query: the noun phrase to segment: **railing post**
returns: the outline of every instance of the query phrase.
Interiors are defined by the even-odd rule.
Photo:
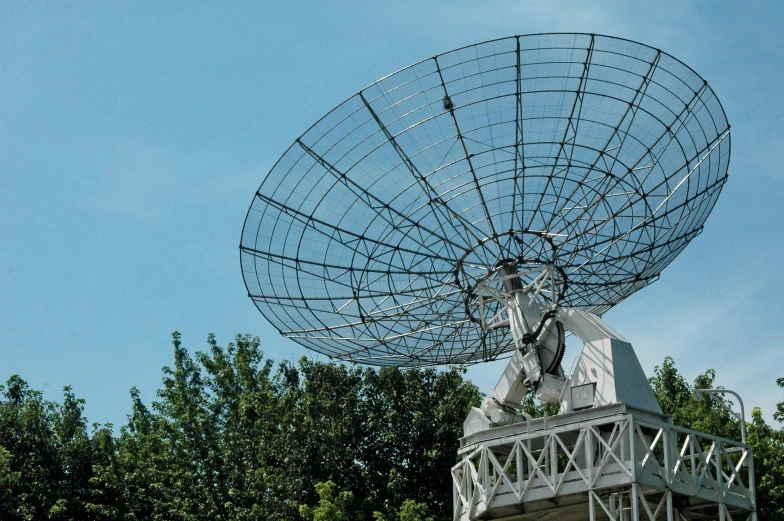
[[[632,477],[632,481],[637,481],[638,475],[635,441],[636,427],[636,423],[633,415],[627,415],[626,418],[628,432],[629,446],[629,454]]]
[[[586,472],[589,484],[589,489],[593,487],[594,475],[594,459],[593,434],[590,425],[583,427],[586,431],[585,438],[585,450]]]
[[[458,486],[453,475],[453,521],[456,521],[458,517],[458,506],[461,501]]]
[[[752,507],[754,511],[754,517],[755,521],[756,521],[756,503],[755,480],[753,457],[753,449],[749,446],[748,448],[744,448],[744,451],[747,451],[746,464],[749,473],[747,493]]]
[[[514,445],[515,456],[515,460],[517,477],[516,482],[518,491],[522,491],[522,483],[524,472],[522,456],[523,458],[522,441],[517,441]]]
[[[719,440],[715,440],[714,443],[715,447],[714,454],[714,465],[716,472],[716,479],[719,497],[721,504],[720,508],[723,512],[723,503],[725,495],[722,465],[722,460],[721,458],[723,449],[723,445]]]
[[[550,452],[549,450],[550,458],[550,468],[551,478],[554,486],[557,482],[558,467],[557,454],[557,441],[555,438],[555,434],[551,433],[549,438],[550,446]]]
[[[477,493],[476,493],[478,485],[477,481],[479,480],[479,473],[477,472],[476,480],[475,480],[473,471],[469,473],[467,481],[466,482],[469,489],[466,497],[467,497],[469,504],[468,506],[469,510],[469,517],[474,508],[476,501]],[[473,465],[469,460],[468,465],[473,466]],[[482,469],[481,468],[476,470],[478,471]]]
[[[675,439],[673,442],[673,433],[665,425],[659,428],[662,435],[663,449],[663,462],[667,478],[665,482],[669,488],[674,478],[674,469],[673,446],[677,447],[677,435],[675,435]]]
[[[528,474],[527,472],[528,479],[531,479],[534,471],[532,457],[526,456],[526,465],[528,469]],[[531,436],[526,441],[528,452],[531,456],[533,455],[532,451]]]
[[[695,436],[691,433],[687,433],[687,437],[688,445],[690,453],[691,468],[691,472],[695,488],[696,489],[700,488],[701,483],[699,479],[698,466],[696,460],[696,456],[695,443],[697,443]]]
[[[484,447],[481,453],[482,479],[482,501],[487,502],[488,491],[489,483],[489,465],[487,453],[489,452],[489,448]]]

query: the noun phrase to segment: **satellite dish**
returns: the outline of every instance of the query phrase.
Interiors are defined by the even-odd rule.
[[[543,314],[560,307],[599,315],[658,278],[660,273],[700,231],[726,180],[730,150],[729,126],[719,100],[704,80],[682,62],[659,50],[627,40],[588,34],[541,34],[505,38],[465,47],[421,61],[371,84],[333,109],[295,141],[263,180],[248,211],[241,238],[241,266],[249,295],[263,315],[286,337],[332,358],[376,365],[468,364],[494,359],[521,346],[508,327],[501,327],[506,299],[483,297],[494,280],[503,296],[522,289]],[[557,345],[547,359],[560,362]]]

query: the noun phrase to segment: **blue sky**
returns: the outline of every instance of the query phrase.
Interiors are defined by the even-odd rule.
[[[605,315],[607,322],[633,342],[647,374],[669,354],[689,378],[711,367],[718,371],[718,382],[741,393],[747,406],[760,405],[769,420],[775,403],[784,399],[774,380],[784,375],[784,274],[782,269],[784,172],[781,168],[784,76],[784,4],[777,2],[362,2],[119,3],[108,2],[0,3],[0,381],[17,372],[53,400],[67,384],[86,400],[88,420],[123,425],[130,409],[129,388],[136,384],[147,402],[153,400],[163,366],[171,362],[170,332],[179,329],[190,350],[204,349],[210,331],[225,345],[239,331],[260,335],[267,357],[294,360],[307,352],[269,327],[246,295],[239,266],[238,244],[245,213],[262,178],[293,140],[323,114],[367,84],[410,63],[475,42],[518,34],[557,31],[593,32],[637,40],[677,56],[707,79],[723,104],[733,129],[730,178],[703,232],[655,283]],[[468,374],[483,390],[493,385],[503,367],[495,362],[472,367]]]

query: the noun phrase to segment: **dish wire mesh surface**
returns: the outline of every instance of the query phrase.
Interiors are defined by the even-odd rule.
[[[377,365],[465,364],[494,359],[514,348],[506,328],[484,332],[467,311],[479,281],[486,279],[502,260],[520,265],[552,263],[563,278],[561,305],[583,308],[599,315],[652,281],[700,231],[727,178],[730,149],[729,126],[719,100],[705,81],[686,65],[664,52],[627,40],[588,34],[544,34],[512,37],[469,46],[424,60],[373,83],[332,110],[302,135],[277,162],[256,192],[242,231],[241,264],[248,293],[264,316],[285,336],[328,357]]]

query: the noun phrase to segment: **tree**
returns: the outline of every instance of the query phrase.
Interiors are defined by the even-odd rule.
[[[451,519],[451,482],[448,474],[455,461],[463,421],[471,408],[483,398],[461,369],[376,369],[306,360],[276,364],[264,358],[258,338],[240,334],[224,348],[210,334],[206,352],[189,353],[177,332],[173,333],[173,366],[164,368],[162,386],[150,407],[144,404],[137,389],[131,389],[131,411],[116,437],[109,425],[88,424],[83,414],[84,403],[66,386],[61,403],[49,402],[17,375],[0,388],[0,520],[72,519],[109,521],[316,520],[432,521]],[[695,388],[715,387],[716,372],[708,370],[690,383],[679,373],[672,358],[666,358],[649,380],[665,414],[672,414],[677,425],[736,440],[740,435],[740,423],[726,412],[715,395],[697,403],[691,398]],[[747,437],[754,450],[759,520],[784,519],[784,430],[766,424],[759,409],[753,408]],[[533,416],[556,413],[553,407],[527,398],[522,405]],[[777,422],[784,420],[784,401],[773,415]],[[776,382],[784,388],[784,377]]]
[[[774,419],[779,422],[784,422],[784,401],[777,404],[777,411],[773,415]],[[784,389],[784,377],[777,379],[776,383],[780,388]]]
[[[6,520],[63,519],[112,519],[116,511],[102,503],[108,499],[100,483],[95,481],[94,467],[102,457],[112,454],[114,450],[108,426],[95,426],[92,439],[88,431],[86,419],[83,415],[84,400],[76,397],[69,386],[63,389],[63,400],[60,404],[44,400],[41,391],[32,390],[21,377],[14,375],[0,389],[0,503],[0,519]]]
[[[313,508],[306,505],[300,505],[299,510],[302,517],[307,521],[350,521],[355,518],[353,514],[350,510],[351,503],[353,502],[353,494],[349,491],[344,491],[337,494],[337,487],[335,483],[331,481],[316,484],[316,490],[319,497],[318,504]]]
[[[753,407],[751,415],[752,420],[748,427],[747,443],[752,444],[755,469],[756,494],[760,521],[777,520],[784,520],[784,428],[776,429],[766,423],[759,408]],[[777,407],[777,413],[774,413],[774,419],[780,423],[784,420],[780,413],[784,407],[784,402],[780,402]],[[784,387],[784,379],[780,378],[776,381],[780,387]]]
[[[374,512],[395,517],[407,499],[429,515],[445,519],[451,506],[451,484],[447,475],[455,457],[464,417],[481,398],[475,386],[463,380],[461,370],[414,369],[405,371],[392,368],[380,370],[343,365],[316,363],[304,358],[296,365],[285,361],[277,366],[262,356],[258,338],[239,336],[225,348],[219,346],[212,335],[208,339],[209,352],[189,355],[176,331],[173,336],[174,365],[164,368],[163,386],[150,411],[140,402],[137,391],[132,391],[133,412],[117,441],[116,456],[105,468],[106,475],[114,476],[117,490],[125,491],[126,519],[159,518],[184,520],[217,519],[295,519],[307,512],[317,515],[319,504],[337,504],[332,489],[352,493],[352,506],[359,519],[371,519]]]

